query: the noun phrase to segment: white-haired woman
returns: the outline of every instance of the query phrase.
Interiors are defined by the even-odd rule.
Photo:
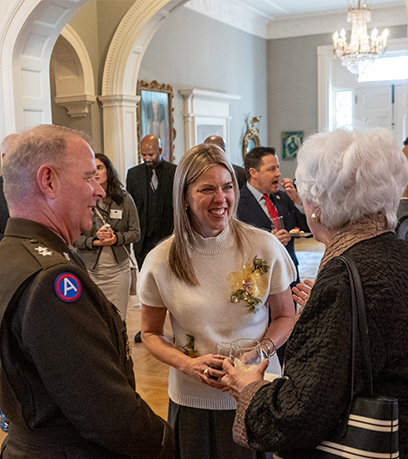
[[[296,179],[310,228],[317,240],[325,244],[326,248],[315,285],[290,337],[286,351],[284,376],[266,385],[259,380],[263,368],[261,363],[257,373],[244,374],[227,363],[223,364],[227,374],[223,379],[239,400],[233,436],[243,444],[269,451],[278,451],[278,456],[284,458],[316,458],[315,447],[338,428],[340,420],[345,418],[350,398],[350,382],[351,300],[349,278],[346,266],[336,257],[344,253],[355,262],[361,276],[367,311],[373,375],[374,394],[399,398],[400,415],[399,434],[401,457],[408,457],[408,411],[407,396],[408,362],[408,246],[405,241],[398,240],[393,230],[397,222],[396,212],[402,192],[408,182],[408,162],[388,129],[377,129],[366,133],[344,130],[337,130],[328,134],[319,133],[308,138],[299,152]],[[364,383],[361,374],[357,372],[354,389],[355,395],[363,390]]]
[[[210,459],[230,459],[265,457],[234,443],[232,439],[232,427],[236,404],[219,379],[225,374],[221,369],[222,362],[212,356],[216,342],[229,342],[241,338],[258,338],[270,355],[275,372],[279,372],[279,363],[273,349],[284,343],[294,323],[294,312],[289,285],[296,276],[295,269],[285,249],[276,238],[267,232],[243,224],[235,218],[238,193],[238,187],[232,167],[221,150],[216,145],[198,145],[185,154],[177,167],[174,185],[174,235],[150,252],[145,261],[140,276],[138,293],[142,303],[142,340],[156,358],[170,365],[169,388],[169,421],[175,429],[179,458]],[[162,335],[167,310],[169,311],[174,337],[171,343]],[[268,314],[272,320],[268,327]]]

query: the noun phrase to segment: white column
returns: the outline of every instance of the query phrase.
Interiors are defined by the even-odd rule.
[[[184,146],[186,152],[191,148],[196,145],[196,141],[195,118],[193,104],[193,97],[192,93],[187,95],[183,95],[184,115],[183,113],[184,125]]]
[[[125,184],[127,170],[138,163],[138,146],[137,123],[137,103],[141,97],[134,95],[106,95],[97,97],[102,102],[103,116],[104,144],[104,152],[112,161],[118,173],[123,184]]]

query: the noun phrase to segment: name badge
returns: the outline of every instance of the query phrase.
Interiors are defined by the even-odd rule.
[[[123,210],[117,209],[111,209],[110,212],[110,218],[113,219],[122,219]]]

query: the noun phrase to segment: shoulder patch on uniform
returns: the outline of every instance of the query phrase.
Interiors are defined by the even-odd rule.
[[[77,276],[71,273],[63,273],[58,276],[55,281],[54,285],[54,289],[58,297],[62,300],[66,302],[72,302],[77,300],[81,295],[82,290],[82,286],[80,281]]]

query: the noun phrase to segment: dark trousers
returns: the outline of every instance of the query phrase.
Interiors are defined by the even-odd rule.
[[[232,429],[235,416],[235,410],[211,410],[192,408],[176,404],[170,400],[169,402],[168,421],[174,430],[176,438],[176,459],[273,459],[273,454],[252,450],[239,445],[234,442],[232,436]]]

